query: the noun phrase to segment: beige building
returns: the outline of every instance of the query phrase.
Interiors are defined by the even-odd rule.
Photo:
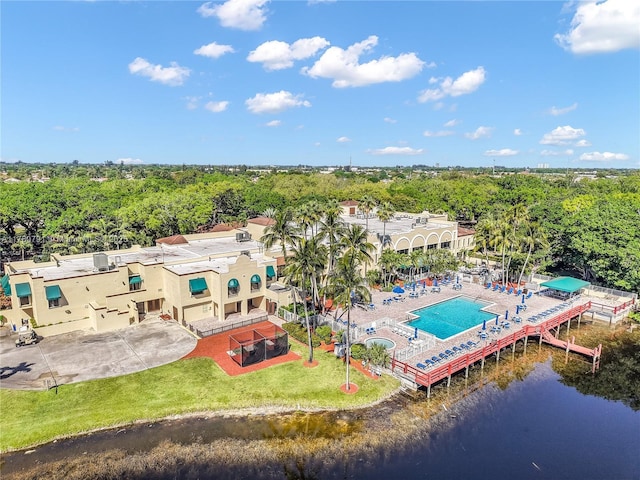
[[[274,314],[279,306],[292,303],[291,290],[276,281],[285,260],[278,245],[266,253],[260,240],[265,229],[273,220],[261,217],[249,220],[244,228],[233,228],[219,225],[211,232],[158,239],[154,247],[141,247],[91,254],[64,256],[53,255],[47,264],[30,261],[7,263],[3,285],[12,298],[12,308],[0,312],[17,328],[24,322],[33,321],[43,336],[81,329],[100,331],[117,329],[141,321],[148,312],[167,314],[184,324],[207,320],[212,324],[259,313]],[[416,250],[449,249],[455,254],[473,248],[473,232],[459,229],[456,222],[448,221],[445,215],[436,215],[425,212],[419,215],[399,213],[387,222],[381,222],[373,211],[367,219],[357,208],[357,202],[345,202],[343,219],[348,223],[357,223],[369,229],[369,240],[376,248],[374,256],[374,267],[382,251],[383,242],[398,252],[409,253]]]

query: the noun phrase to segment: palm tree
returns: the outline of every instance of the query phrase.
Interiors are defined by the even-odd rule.
[[[329,280],[332,276],[335,268],[335,259],[338,252],[340,239],[345,229],[345,225],[340,215],[341,210],[336,200],[326,205],[324,215],[320,222],[317,236],[319,241],[326,241],[328,245],[328,254],[327,273],[324,287],[325,297]],[[324,311],[326,301],[323,300],[322,305]]]
[[[312,298],[317,298],[317,279],[319,274],[324,268],[326,258],[325,251],[325,247],[317,242],[316,238],[307,239],[300,236],[292,245],[290,249],[291,253],[285,269],[287,282],[292,286],[294,293],[294,302],[296,293],[298,294],[303,305],[308,336],[309,354],[309,363],[313,362],[313,348],[311,336],[311,327],[309,319],[307,300],[307,293],[310,288]]]
[[[350,312],[353,305],[353,299],[358,297],[366,301],[370,301],[370,293],[366,285],[360,272],[362,265],[358,260],[358,256],[356,252],[352,254],[345,253],[338,261],[332,287],[334,292],[336,301],[344,306],[347,314],[346,343],[345,359],[346,363],[346,390],[351,391],[350,382]]]
[[[303,233],[306,239],[308,236],[308,231],[311,227],[311,233],[313,233],[314,214],[311,203],[305,203],[299,208],[296,216],[296,220],[300,229]]]
[[[378,210],[377,213],[379,220],[383,222],[383,236],[381,249],[384,250],[387,243],[386,234],[386,223],[394,217],[395,211],[393,207],[390,202],[384,202]]]
[[[284,261],[286,261],[287,251],[287,245],[292,244],[298,236],[298,230],[293,221],[293,212],[289,209],[284,209],[276,213],[273,224],[267,226],[260,240],[263,243],[266,250],[271,249],[274,245],[279,243],[281,247]]]
[[[334,290],[338,299],[346,308],[347,312],[346,379],[346,389],[350,391],[349,370],[350,332],[350,312],[352,305],[352,296],[366,301],[370,300],[370,293],[363,279],[361,271],[372,260],[371,253],[375,247],[367,240],[367,231],[357,224],[351,224],[345,231],[340,240],[342,255],[339,261],[334,281]]]
[[[366,229],[368,232],[368,221],[369,215],[376,205],[375,199],[368,195],[364,195],[359,202],[358,206],[361,211],[365,214],[365,219]]]
[[[548,242],[547,235],[539,224],[535,223],[533,224],[528,224],[526,233],[523,239],[524,244],[527,249],[527,255],[523,264],[518,280],[518,285],[520,285],[525,272],[526,267],[531,257],[533,250],[538,246],[544,248],[548,248]]]

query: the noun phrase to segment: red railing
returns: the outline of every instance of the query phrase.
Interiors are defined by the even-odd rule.
[[[393,358],[391,368],[392,372],[398,369],[404,374],[414,377],[415,383],[427,387],[493,354],[527,336],[540,336],[549,329],[554,328],[591,308],[591,301],[587,303],[574,307],[551,318],[539,324],[533,325],[525,325],[520,329],[508,335],[495,340],[480,348],[460,356],[455,357],[445,364],[439,365],[427,371]],[[598,348],[592,350],[592,355],[599,355]]]

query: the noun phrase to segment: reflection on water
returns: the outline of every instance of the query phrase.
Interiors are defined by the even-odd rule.
[[[152,478],[244,478],[330,479],[449,478],[492,479],[497,478],[542,479],[640,479],[640,413],[621,402],[584,394],[568,384],[568,371],[584,385],[593,384],[599,392],[607,377],[576,373],[590,366],[580,360],[564,363],[564,354],[554,356],[554,367],[563,370],[564,380],[544,361],[552,350],[544,350],[538,357],[532,350],[524,357],[513,360],[506,354],[498,366],[481,373],[477,370],[467,384],[460,377],[452,389],[436,388],[431,399],[412,400],[402,396],[364,410],[269,416],[192,418],[166,421],[115,431],[102,432],[41,447],[29,456],[19,453],[6,455],[3,476],[32,467],[35,461],[45,464],[69,456],[64,469],[54,464],[40,471],[40,478],[82,478],[87,461],[104,464],[103,477]],[[632,399],[640,381],[636,375],[627,383],[613,382],[616,390],[631,388],[626,397]],[[617,363],[617,369],[634,368],[634,361]],[[617,345],[620,352],[627,352],[626,344],[638,341],[628,339]]]

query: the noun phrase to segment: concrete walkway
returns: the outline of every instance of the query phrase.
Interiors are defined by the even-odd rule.
[[[0,337],[0,388],[41,390],[58,385],[123,375],[170,363],[183,357],[196,348],[197,338],[173,320],[167,321],[156,318],[147,319],[142,323],[115,331],[100,333],[77,331],[45,338],[39,344],[15,348],[16,335]]]

